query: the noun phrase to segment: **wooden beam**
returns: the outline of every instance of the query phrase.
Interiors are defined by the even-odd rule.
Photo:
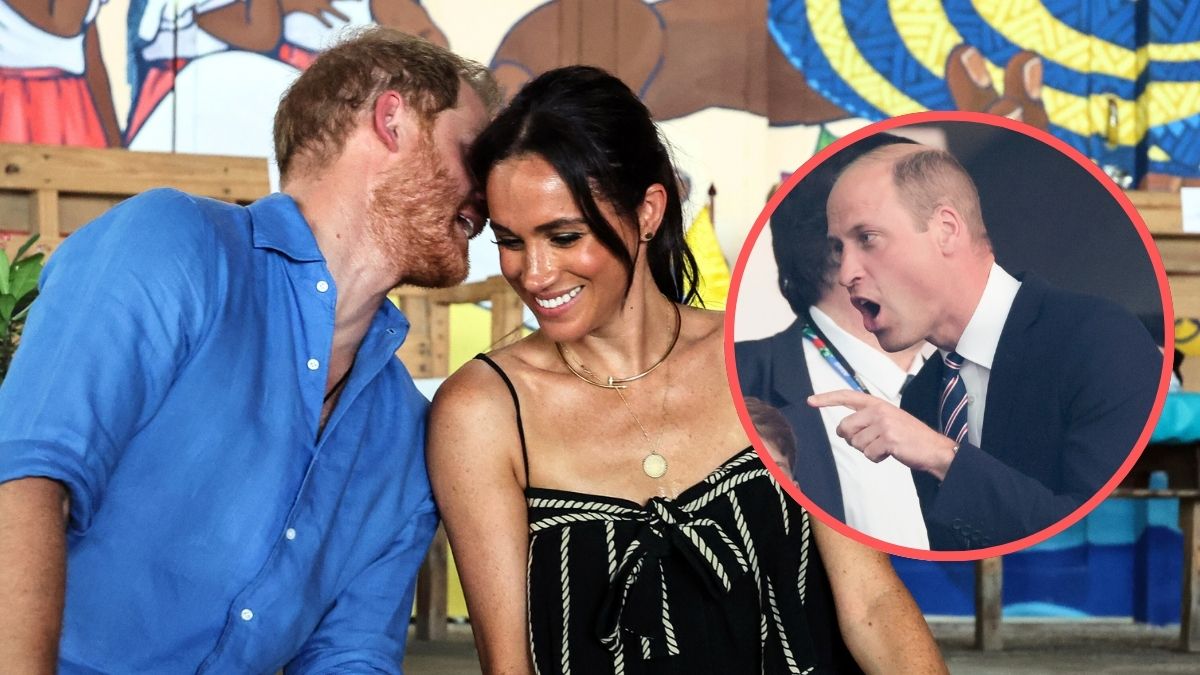
[[[142,152],[112,149],[14,144],[0,144],[0,189],[28,190],[46,190],[126,197],[157,187],[170,186],[198,195],[231,201],[248,202],[270,193],[266,158],[257,158]]]
[[[1003,641],[1001,631],[1002,605],[1002,558],[997,557],[978,560],[975,565],[975,648],[985,651],[994,651],[1003,649]]]
[[[439,526],[427,555],[420,569],[417,582],[416,603],[417,608],[415,637],[419,640],[443,640],[447,638],[448,576],[448,549],[446,535],[443,527]]]
[[[1200,652],[1200,498],[1192,496],[1180,499],[1180,523],[1184,538],[1184,550],[1183,587],[1181,607],[1181,650],[1189,652]]]

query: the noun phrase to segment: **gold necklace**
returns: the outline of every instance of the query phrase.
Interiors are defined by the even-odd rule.
[[[598,379],[596,375],[580,361],[579,367],[584,373],[579,372],[568,360],[566,347],[560,343],[555,343],[560,358],[569,371],[578,378],[591,385],[615,391],[629,414],[635,422],[651,450],[642,460],[642,470],[649,478],[658,479],[666,474],[668,467],[667,459],[659,452],[660,446],[654,442],[626,398],[622,390],[628,388],[628,383],[644,377],[664,363],[676,346],[681,330],[681,314],[677,305],[672,303],[676,318],[676,325],[673,338],[664,356],[647,370],[634,376],[623,378],[608,377],[606,382]],[[664,388],[664,412],[666,392]]]
[[[594,386],[609,389],[619,390],[627,388],[628,383],[638,380],[648,375],[664,363],[675,347],[679,338],[681,330],[681,315],[678,305],[672,302],[671,305],[675,313],[675,328],[671,343],[662,357],[645,371],[628,377],[620,378],[609,376],[606,381],[595,379],[596,375],[580,362],[580,366],[587,374],[581,373],[572,365],[567,357],[567,348],[561,343],[555,341],[555,346],[560,358],[571,373],[580,379]]]

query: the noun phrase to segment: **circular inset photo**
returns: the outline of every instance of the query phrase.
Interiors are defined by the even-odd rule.
[[[727,363],[746,429],[792,495],[833,528],[888,552],[931,560],[969,560],[1005,554],[1046,539],[1081,518],[1114,488],[1144,448],[1168,386],[1172,318],[1164,270],[1144,224],[1115,184],[1083,156],[1047,134],[1005,118],[981,114],[936,112],[910,115],[875,124],[836,142],[801,167],[776,193],[751,231],[734,271],[727,322]]]

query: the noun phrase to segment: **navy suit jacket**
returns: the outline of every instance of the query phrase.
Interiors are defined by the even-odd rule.
[[[790,423],[797,442],[797,453],[792,462],[793,476],[803,494],[822,510],[844,522],[845,518],[840,484],[830,444],[819,410],[808,405],[806,400],[813,390],[803,347],[803,320],[798,320],[785,330],[769,338],[735,343],[737,377],[743,396],[757,398],[780,410]]]
[[[940,485],[931,474],[913,471],[932,550],[971,550],[1014,541],[1054,524],[1091,498],[1112,477],[1133,449],[1151,412],[1156,397],[1164,358],[1144,326],[1129,312],[1106,300],[1056,289],[1034,275],[1025,275],[1003,328],[989,378],[981,447],[963,443]],[[900,406],[936,430],[943,366],[941,358],[930,359],[904,392]]]

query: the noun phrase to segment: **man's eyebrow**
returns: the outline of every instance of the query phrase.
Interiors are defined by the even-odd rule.
[[[571,225],[588,225],[587,221],[581,217],[561,217],[541,224],[534,227],[534,232],[540,234],[557,229],[564,226]],[[502,224],[498,223],[494,220],[490,220],[493,229],[500,229],[505,231],[511,233],[510,229]]]

